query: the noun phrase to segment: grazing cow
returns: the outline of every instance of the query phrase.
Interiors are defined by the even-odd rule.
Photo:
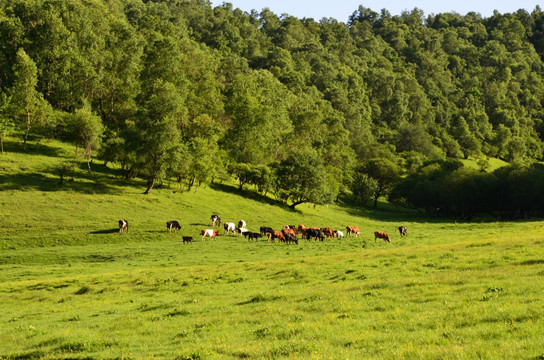
[[[240,220],[238,223],[238,228],[246,228],[246,222],[244,220]]]
[[[193,237],[189,236],[183,236],[182,239],[183,237],[183,241],[184,245],[186,243],[192,242],[193,241]]]
[[[212,229],[202,229],[201,232],[202,237],[202,241],[204,241],[206,236],[210,237],[210,238],[215,240],[216,236],[220,236],[220,232],[216,230]]]
[[[286,240],[282,232],[272,231],[268,236],[268,241],[270,241],[270,238],[274,243],[276,238],[283,242],[287,241]]]
[[[235,230],[235,224],[232,222],[227,222],[225,223],[224,224],[224,230],[225,230],[224,234],[228,235],[230,231],[231,232],[234,234]]]
[[[335,237],[340,238],[344,238],[344,235],[342,231],[336,230],[333,232],[335,233]]]
[[[284,233],[284,236],[287,244],[291,244],[289,243],[293,242],[298,245],[298,240],[295,234],[293,233],[287,232],[289,233]]]
[[[262,237],[263,236],[259,233],[253,232],[249,232],[249,231],[245,233],[244,234],[245,237],[247,233],[248,242],[253,240],[258,241],[258,239]]]
[[[242,228],[238,228],[237,230],[241,237],[245,232],[249,232],[247,231],[249,230],[243,227]]]
[[[347,233],[347,235],[351,237],[352,234],[355,234],[356,237],[358,237],[360,233],[360,231],[358,227],[356,226],[348,226],[346,227]]]
[[[124,219],[120,219],[122,220],[119,220],[119,233],[128,232],[128,221]]]
[[[334,237],[334,233],[333,229],[327,227],[325,228],[321,228],[322,233],[323,231],[324,236],[329,237]]]
[[[294,230],[288,227],[283,227],[281,231],[285,237],[287,237],[286,234],[291,234],[295,236],[296,238],[296,234]]]
[[[212,223],[212,227],[219,226],[220,226],[221,222],[221,220],[219,216],[214,214],[214,215],[211,216]]]
[[[380,238],[387,242],[391,242],[391,241],[388,234],[384,232],[382,232],[376,231],[375,233],[374,231],[375,239],[375,243],[378,237],[379,238]]]
[[[264,236],[265,234],[270,233],[274,231],[272,228],[264,226],[261,226],[260,229],[260,234]]]
[[[324,240],[324,236],[322,231],[320,229],[316,228],[307,228],[306,231],[306,236],[307,240],[310,240],[310,238],[314,238],[314,240],[320,239],[318,240],[322,241]]]
[[[400,226],[398,229],[401,236],[407,236],[407,230],[406,226]]]
[[[179,222],[174,220],[175,221],[167,221],[166,226],[167,224],[167,230],[168,230],[170,234],[174,228],[175,232],[176,232],[181,229]]]

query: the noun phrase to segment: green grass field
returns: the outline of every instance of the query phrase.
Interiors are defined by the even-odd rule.
[[[59,185],[58,166],[72,157],[73,148],[57,142],[43,143],[31,154],[18,153],[19,142],[8,141],[0,163],[0,359],[334,359],[544,359],[544,221],[462,223],[429,217],[383,204],[378,212],[348,207],[302,205],[292,212],[268,199],[238,191],[228,184],[218,184],[179,194],[165,186],[146,196],[143,182],[123,183],[117,170],[95,161],[92,174],[88,174],[83,163],[75,171],[75,181]],[[323,242],[299,240],[299,246],[265,242],[250,243],[237,236],[219,236],[216,241],[200,241],[199,229],[211,227],[210,216],[215,212],[225,221],[246,220],[250,230],[257,231],[262,224],[279,230],[283,224],[323,226],[344,230],[347,224],[361,227],[360,238],[330,239]],[[388,231],[393,243],[374,242],[373,231]],[[165,221],[178,220],[183,228],[178,234],[168,234]],[[118,234],[117,220],[125,217],[130,223],[129,234]],[[395,230],[398,225],[408,226],[408,236],[403,238]],[[194,243],[182,245],[181,235],[194,236]]]

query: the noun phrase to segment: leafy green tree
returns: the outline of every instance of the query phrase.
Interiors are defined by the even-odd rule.
[[[78,153],[78,144],[84,148],[83,155],[87,161],[88,171],[92,171],[90,166],[93,152],[99,149],[101,145],[102,138],[104,131],[104,127],[102,123],[101,118],[93,113],[89,104],[85,103],[83,107],[68,115],[65,124],[68,128],[72,139],[76,145],[76,157]]]
[[[10,133],[15,127],[15,123],[13,122],[13,118],[11,106],[11,98],[6,94],[0,91],[0,153],[3,154],[4,150],[3,142],[5,137],[10,134]]]
[[[142,112],[136,125],[137,129],[138,143],[137,152],[143,160],[141,164],[143,174],[147,179],[147,187],[144,194],[149,194],[153,188],[158,177],[162,176],[165,172],[169,163],[175,160],[175,154],[180,151],[180,147],[181,137],[178,125],[180,118],[185,115],[186,110],[183,98],[173,84],[160,80],[156,80],[150,87],[151,91],[148,97],[144,100]]]
[[[44,99],[42,94],[36,90],[37,82],[37,70],[36,65],[23,49],[19,49],[17,53],[17,60],[14,66],[15,83],[11,89],[12,102],[14,109],[16,122],[18,123],[19,127],[24,133],[24,139],[23,148],[26,152],[28,138],[30,134],[40,122],[45,122],[51,113],[51,107]]]
[[[361,172],[356,172],[353,178],[353,180],[350,188],[355,198],[361,198],[361,206],[365,205],[367,201],[373,197],[377,189],[378,185],[377,181],[366,174]]]
[[[332,187],[327,178],[325,168],[317,154],[313,151],[302,150],[293,152],[284,160],[279,163],[276,168],[276,178],[278,182],[278,187],[283,193],[286,200],[291,202],[289,208],[295,208],[297,205],[308,202],[316,204],[323,204],[330,203],[336,194],[332,193]]]
[[[376,208],[379,197],[386,195],[396,183],[399,179],[401,171],[397,164],[386,158],[380,158],[378,159],[372,159],[365,163],[362,171],[370,177],[375,180],[376,184],[375,190],[373,194],[374,204],[374,208]]]

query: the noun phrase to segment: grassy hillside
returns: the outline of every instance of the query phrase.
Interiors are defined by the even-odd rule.
[[[5,153],[0,160],[0,359],[54,359],[155,358],[200,359],[303,358],[313,359],[437,358],[534,359],[544,357],[544,300],[543,222],[459,223],[422,218],[418,214],[391,208],[373,212],[348,207],[303,205],[295,212],[275,205],[269,200],[240,192],[228,185],[214,185],[181,194],[164,187],[145,197],[143,183],[120,181],[118,171],[97,162],[89,175],[83,163],[75,171],[75,181],[59,185],[58,166],[72,157],[73,147],[57,142],[41,144],[34,153],[17,153],[18,143],[8,141]],[[278,229],[284,224],[301,224],[344,229],[347,224],[361,227],[361,237],[318,242],[302,240],[298,246],[266,242],[250,243],[237,236],[221,236],[215,241],[200,241],[199,230],[210,226],[210,215],[217,212],[224,221],[246,220],[251,231],[264,224]],[[388,231],[392,235],[392,244],[373,241],[374,230]],[[179,234],[167,234],[165,221],[178,220],[183,227]],[[119,218],[129,219],[130,233],[120,235],[116,225]],[[408,237],[401,238],[394,230],[400,224],[408,225]],[[182,245],[181,235],[195,236],[195,243]]]

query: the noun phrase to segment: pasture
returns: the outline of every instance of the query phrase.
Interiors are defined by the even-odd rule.
[[[121,181],[116,170],[96,162],[90,175],[78,166],[74,181],[59,185],[55,169],[70,156],[71,148],[56,142],[41,146],[38,154],[8,152],[16,146],[8,142],[6,155],[0,156],[0,341],[0,359],[267,359],[295,358],[300,359],[444,359],[544,359],[544,221],[468,223],[426,218],[416,213],[384,206],[378,212],[334,205],[314,207],[305,204],[292,211],[275,205],[272,201],[219,184],[184,193],[175,193],[166,186],[144,196],[142,183]],[[326,226],[345,231],[347,225],[360,226],[360,238],[330,239],[320,242],[299,240],[299,246],[261,241],[252,244],[237,235],[221,236],[201,242],[200,229],[211,228],[210,214],[219,214],[223,222],[245,219],[249,230],[258,231],[263,224],[279,230],[283,224]],[[122,217],[130,222],[129,233],[119,235],[117,222]],[[170,234],[165,227],[168,220],[180,221],[181,231]],[[374,241],[374,231],[388,231],[392,242]],[[396,230],[399,225],[407,225],[409,235],[402,238]],[[194,243],[182,244],[183,235],[194,236]]]

